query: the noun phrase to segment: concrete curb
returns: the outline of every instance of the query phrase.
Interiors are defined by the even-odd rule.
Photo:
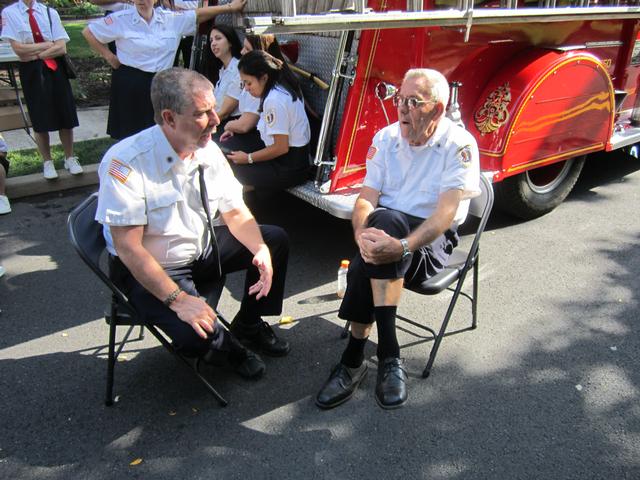
[[[6,181],[6,193],[10,200],[36,195],[61,191],[69,189],[99,184],[98,175],[98,168],[99,164],[92,164],[90,165],[83,165],[84,173],[80,175],[72,175],[65,169],[58,170],[59,177],[54,180],[46,180],[41,173],[8,178]]]

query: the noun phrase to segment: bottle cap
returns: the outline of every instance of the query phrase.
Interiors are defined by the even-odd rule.
[[[348,268],[350,264],[350,261],[345,259],[344,258],[341,262],[340,267],[343,268]]]

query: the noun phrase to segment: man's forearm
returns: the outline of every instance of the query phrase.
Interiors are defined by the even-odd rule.
[[[151,254],[144,247],[132,248],[134,249],[119,247],[115,247],[120,259],[137,281],[147,290],[159,300],[164,301],[178,286],[167,274],[164,270]]]
[[[28,43],[23,43],[11,40],[10,42],[11,46],[15,53],[19,56],[34,56],[39,54],[45,51],[53,46],[53,42],[49,42],[35,43],[32,44]]]
[[[430,244],[446,231],[452,224],[462,196],[462,190],[451,190],[441,194],[437,207],[434,213],[415,229],[407,238],[410,250],[414,251],[419,248]]]

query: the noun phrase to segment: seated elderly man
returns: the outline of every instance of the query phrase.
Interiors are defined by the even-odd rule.
[[[364,348],[374,320],[378,330],[378,374],[375,395],[378,404],[385,409],[401,407],[407,400],[406,373],[396,337],[395,317],[404,284],[422,281],[442,270],[458,240],[456,228],[465,219],[470,197],[479,193],[479,165],[477,145],[472,135],[443,116],[449,97],[448,83],[441,73],[427,69],[412,69],[407,72],[394,102],[398,109],[398,122],[383,129],[377,133],[367,154],[367,173],[352,216],[355,240],[359,249],[349,268],[347,289],[338,316],[351,322],[351,333],[348,344],[340,360],[316,398],[316,405],[326,409],[340,405],[351,397],[367,373],[367,365],[364,361]]]
[[[218,362],[227,362],[243,377],[258,378],[266,367],[260,357],[245,347],[243,343],[268,355],[279,356],[288,354],[289,343],[277,337],[260,315],[275,315],[281,312],[288,255],[288,238],[280,227],[258,225],[242,199],[242,187],[236,180],[220,149],[210,139],[218,123],[212,84],[199,73],[175,67],[157,74],[152,82],[151,95],[156,125],[118,143],[108,150],[99,167],[100,187],[96,219],[103,224],[109,252],[117,257],[114,263],[123,273],[120,282],[138,311],[151,323],[160,327],[185,355],[200,356]],[[232,335],[217,322],[214,311],[199,294],[201,287],[218,279],[224,274],[246,269],[244,293],[239,311],[231,325]],[[220,212],[225,226],[215,226],[215,212]]]

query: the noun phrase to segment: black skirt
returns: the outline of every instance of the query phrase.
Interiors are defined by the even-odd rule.
[[[114,139],[123,139],[154,125],[153,110],[150,94],[151,83],[155,74],[139,70],[122,64],[118,69],[112,71],[111,93],[107,129],[107,133]]]
[[[32,126],[35,132],[46,132],[57,131],[61,129],[72,129],[79,125],[74,98],[69,81],[59,63],[56,71],[50,70],[41,59],[28,62],[21,62],[18,67],[23,91]]]
[[[260,190],[282,190],[305,182],[308,178],[310,169],[309,156],[309,145],[302,147],[289,147],[288,153],[267,161],[257,162],[250,164],[241,164],[237,165],[232,162],[230,164],[235,176],[241,184],[252,186]]]

